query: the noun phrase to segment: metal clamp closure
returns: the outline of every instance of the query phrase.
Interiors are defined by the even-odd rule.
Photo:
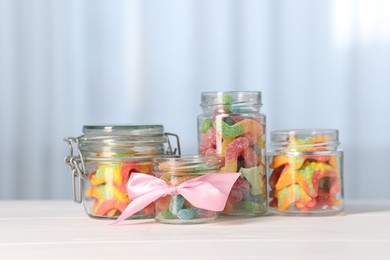
[[[173,133],[171,133],[165,132],[164,135],[167,136],[168,148],[168,150],[166,152],[167,155],[176,155],[177,152],[177,155],[181,155],[181,150],[180,145],[179,136]],[[172,136],[176,138],[176,148],[172,149],[172,147],[169,136]]]
[[[84,136],[80,136],[76,138],[72,137],[66,138],[63,140],[68,143],[70,154],[69,156],[65,157],[64,162],[69,166],[72,177],[72,196],[74,201],[78,203],[82,203],[82,179],[88,178],[85,170],[85,166],[83,157],[80,151],[80,139]],[[76,143],[77,146],[78,156],[74,156],[73,143]]]

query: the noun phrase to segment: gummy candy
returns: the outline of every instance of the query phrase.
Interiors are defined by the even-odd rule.
[[[258,164],[258,157],[256,153],[252,147],[248,147],[242,151],[242,156],[244,160],[244,167],[247,168],[256,167]]]
[[[330,157],[331,156],[323,156],[319,155],[311,156],[298,156],[300,155],[294,156],[285,156],[281,155],[279,156],[275,156],[270,166],[270,168],[277,168],[282,165],[287,164],[291,165],[294,169],[298,169],[302,167],[303,163],[308,159],[316,161],[324,162],[329,161]]]
[[[177,217],[180,219],[184,220],[188,220],[192,219],[196,216],[197,212],[197,208],[189,208],[187,209],[182,209],[177,213]]]
[[[181,210],[182,210],[185,200],[183,196],[179,194],[175,195],[172,195],[171,198],[169,206],[169,210],[171,213],[176,215]]]
[[[241,168],[240,171],[244,177],[250,184],[250,191],[252,195],[256,195],[265,194],[266,192],[266,183],[265,178],[262,177],[266,174],[262,173],[259,174],[259,169],[258,167],[255,167],[251,168]]]
[[[317,136],[303,139],[295,138],[290,138],[285,149],[292,155],[274,155],[269,166],[271,170],[269,180],[269,185],[271,189],[269,197],[271,198],[269,205],[272,208],[276,208],[280,211],[293,210],[297,210],[303,212],[310,212],[315,210],[339,205],[341,202],[338,197],[341,189],[341,182],[339,170],[339,159],[334,155],[330,155],[328,148],[324,142],[328,141],[328,136]],[[321,154],[314,154],[319,151]],[[298,152],[302,154],[295,154]]]
[[[179,194],[173,194],[160,198],[155,202],[156,208],[156,220],[160,222],[167,223],[178,223],[182,224],[189,223],[198,223],[208,221],[216,217],[217,216],[216,212],[195,207],[183,196]],[[164,173],[168,172],[171,174],[158,176],[165,181],[170,185],[178,185],[184,182],[194,178],[199,175],[189,175],[189,173],[184,171],[183,172],[177,171],[168,171],[175,167],[175,163],[166,162],[162,162],[156,167],[160,170],[164,169]],[[195,173],[198,169],[200,172],[204,172],[206,168],[202,167],[195,167],[191,166],[191,170]],[[190,222],[186,222],[186,220],[191,220]],[[176,175],[169,175],[174,173]]]
[[[131,162],[118,162],[102,163],[98,164],[95,172],[93,172],[88,176],[90,185],[85,191],[85,195],[87,196],[87,200],[94,200],[90,209],[92,216],[101,217],[114,217],[119,215],[127,206],[131,202],[128,198],[127,194],[126,185],[130,175],[134,171],[138,172],[149,173],[152,167],[150,163],[133,161]],[[145,208],[142,213],[146,215],[154,215],[154,203]]]
[[[297,184],[293,184],[291,185],[275,192],[278,199],[278,209],[281,210],[285,210],[290,207],[293,203],[297,202],[306,205],[311,205],[307,203],[313,200],[315,204],[315,199],[314,199],[308,194]]]
[[[221,161],[221,172],[239,172],[243,173],[246,170],[254,168],[251,173],[246,173],[248,176],[241,175],[245,180],[252,193],[257,195],[261,194],[263,196],[256,197],[261,200],[256,202],[265,205],[266,189],[265,162],[265,134],[264,117],[258,113],[251,114],[247,107],[242,107],[242,103],[231,96],[227,95],[222,97],[222,105],[213,111],[213,116],[200,118],[199,125],[199,153],[202,155],[217,155]],[[245,192],[238,192],[234,186],[229,197],[224,213],[240,214],[241,208],[238,203],[247,199],[243,196]],[[208,133],[212,128],[215,132],[215,136]],[[210,121],[212,124],[210,128]]]
[[[119,202],[119,201],[113,199],[111,200],[106,200],[100,203],[98,202],[94,202],[97,204],[95,205],[96,213],[95,211],[96,216],[103,216],[107,214],[109,211],[111,216],[114,216],[117,211],[121,212],[125,209],[128,204],[128,203]]]
[[[200,129],[201,133],[205,133],[208,129],[212,128],[212,119],[210,118],[206,118],[208,119],[204,120],[200,126]]]
[[[245,178],[239,177],[241,178],[238,178],[233,187],[233,189],[237,189],[242,192],[244,193],[249,191],[251,189],[251,185]],[[241,169],[241,172],[245,170],[243,169]]]
[[[215,217],[217,213],[213,211],[202,209],[197,209],[195,217],[198,218],[210,218]]]
[[[265,209],[262,203],[259,203],[251,201],[241,201],[239,205],[240,209],[241,209],[246,212],[265,212]]]
[[[230,194],[229,199],[230,200],[233,202],[238,202],[242,200],[243,198],[243,192],[238,190],[232,190]]]
[[[238,137],[229,144],[226,151],[225,164],[225,166],[220,170],[223,172],[236,172],[237,170],[238,162],[237,160],[239,156],[248,146],[249,144],[248,139],[244,137]]]
[[[205,155],[205,154],[211,150],[215,150],[216,140],[216,133],[215,129],[211,128],[210,127],[202,136],[201,134],[201,139],[202,145],[200,148],[201,154]]]
[[[160,211],[157,216],[158,218],[163,219],[175,219],[175,215],[169,211],[167,210],[163,211]]]
[[[221,120],[216,120],[214,123],[214,128],[219,130],[222,136],[229,138],[234,138],[239,136],[243,134],[244,133],[243,130],[242,126],[237,124],[231,125],[228,124]]]
[[[168,195],[167,196],[160,198],[155,204],[157,210],[160,211],[169,211],[169,208],[171,197],[172,196]]]

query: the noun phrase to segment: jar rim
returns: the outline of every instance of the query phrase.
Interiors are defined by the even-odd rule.
[[[83,133],[86,135],[136,135],[134,136],[141,135],[158,135],[164,133],[164,127],[160,124],[155,125],[83,125]]]
[[[159,156],[154,158],[154,161],[159,162],[167,161],[174,162],[203,162],[219,160],[217,156],[197,155],[177,155],[173,156],[169,155],[162,155],[164,156]]]
[[[262,103],[262,96],[260,91],[209,91],[205,92],[201,92],[201,106],[204,107],[223,106],[227,104],[234,106],[248,106],[261,107]]]
[[[338,136],[338,129],[328,129],[314,128],[310,128],[308,129],[294,129],[278,130],[274,130],[270,132],[271,136],[280,135],[284,135],[293,136],[301,134],[322,135],[324,135],[329,134]]]
[[[332,149],[336,149],[340,145],[339,140],[339,133],[337,129],[320,129],[312,128],[310,129],[296,129],[276,130],[270,132],[270,145],[273,149],[282,150],[286,149],[290,151],[294,151],[297,149],[312,149],[316,148],[324,150]]]
[[[214,172],[220,169],[220,159],[216,156],[192,155],[179,155],[177,156],[158,156],[153,158],[154,172],[158,172],[164,174],[187,173],[195,173],[197,174],[202,173],[206,173],[210,171]]]
[[[205,91],[200,93],[202,94],[200,95],[216,95],[237,94],[241,93],[249,95],[249,94],[256,95],[260,95],[261,97],[261,91]]]

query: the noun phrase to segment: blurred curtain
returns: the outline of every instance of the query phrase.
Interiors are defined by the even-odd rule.
[[[389,121],[390,103],[390,2],[385,0],[328,1],[222,0],[113,0],[0,0],[0,126],[1,140],[0,173],[0,199],[63,199],[71,197],[70,174],[62,159],[69,153],[63,137],[80,135],[83,124],[164,124],[166,130],[180,135],[184,154],[197,153],[196,117],[200,112],[200,91],[223,90],[257,90],[263,93],[263,111],[268,117],[268,130],[295,128],[336,128],[340,130],[341,147],[345,152],[345,185],[346,197],[356,199],[390,198],[390,175],[386,162],[390,153],[390,125]]]

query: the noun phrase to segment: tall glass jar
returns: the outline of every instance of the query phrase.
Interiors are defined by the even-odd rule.
[[[254,216],[263,215],[266,211],[266,203],[265,142],[265,128],[266,126],[265,115],[260,113],[261,101],[261,92],[249,91],[229,91],[225,92],[203,92],[201,95],[201,106],[203,110],[202,114],[198,116],[198,131],[199,153],[202,155],[217,155],[221,161],[221,172],[241,172],[241,175],[236,182],[231,192],[225,208],[222,214],[229,215]]]
[[[169,185],[178,185],[193,178],[206,174],[219,172],[220,166],[219,160],[217,157],[199,156],[183,156],[179,157],[170,157],[154,158],[154,168],[153,172],[155,176],[165,181]],[[157,222],[172,224],[193,224],[210,222],[216,219],[217,215],[216,211],[212,211],[195,207],[180,194],[172,194],[156,200],[156,214],[155,218]]]
[[[343,152],[338,149],[339,144],[338,131],[330,129],[304,129],[297,130],[271,131],[271,137],[270,148],[268,153],[269,193],[269,208],[272,212],[283,215],[330,215],[335,214],[343,210]]]
[[[65,162],[69,165],[72,175],[73,189],[73,200],[79,203],[83,202],[84,207],[88,215],[92,217],[116,219],[123,211],[131,201],[129,199],[127,195],[126,185],[131,173],[136,172],[151,174],[152,170],[152,159],[156,156],[167,154],[175,154],[180,148],[178,138],[175,134],[165,133],[162,125],[88,125],[83,127],[83,135],[79,137],[75,138],[70,137],[65,139],[69,146],[70,150],[70,155],[65,158]],[[132,218],[149,218],[154,216],[154,204],[151,204],[132,216]],[[177,139],[177,149],[172,149],[168,136],[173,134]],[[77,147],[78,155],[74,155],[73,150],[73,143],[76,143]]]

